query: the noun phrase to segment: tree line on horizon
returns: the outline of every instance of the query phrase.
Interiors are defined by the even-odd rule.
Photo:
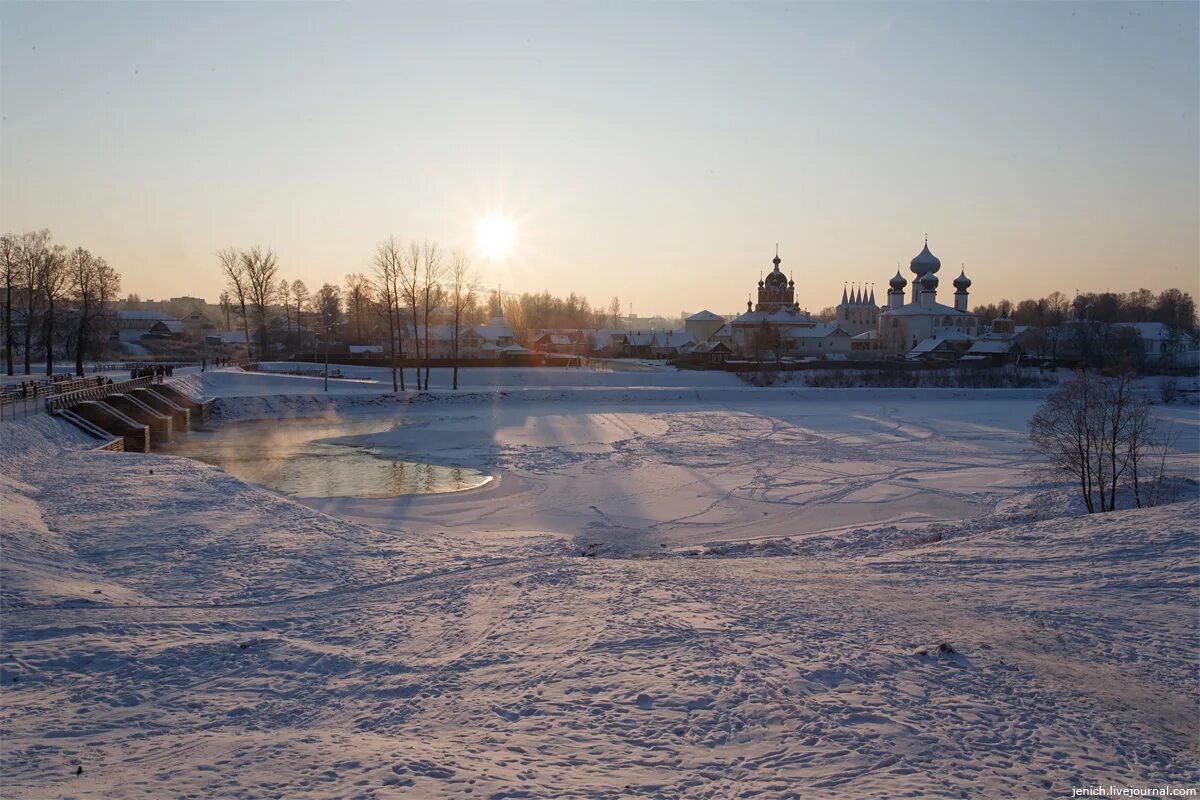
[[[1014,303],[1006,298],[993,303],[977,305],[971,311],[983,325],[1004,314],[1012,318],[1015,324],[1042,327],[1056,327],[1070,320],[1085,320],[1106,324],[1129,322],[1160,322],[1180,331],[1194,332],[1197,327],[1197,305],[1191,294],[1177,288],[1166,289],[1156,295],[1149,289],[1142,288],[1129,293],[1093,292],[1081,293],[1072,299],[1060,291],[1055,291],[1041,298],[1024,299]],[[836,306],[828,306],[812,316],[818,321],[833,322],[836,318]]]
[[[391,359],[394,390],[406,390],[405,373],[398,363],[410,358],[416,362],[416,389],[429,388],[432,332],[436,319],[449,318],[451,352],[457,362],[461,335],[467,327],[502,316],[518,341],[527,345],[535,331],[555,328],[572,329],[616,327],[620,319],[620,300],[614,296],[606,310],[593,308],[587,299],[572,292],[564,299],[545,292],[502,295],[499,290],[485,294],[467,256],[458,250],[446,256],[438,243],[412,240],[404,243],[392,235],[377,244],[370,261],[370,273],[348,272],[342,286],[327,282],[311,294],[303,281],[281,278],[278,259],[270,247],[226,248],[216,254],[225,285],[218,302],[228,331],[238,319],[251,360],[256,339],[260,358],[271,352],[274,329],[282,322],[284,346],[297,347],[305,319],[316,326],[316,334],[326,348],[333,342],[365,344],[383,342]],[[458,367],[453,368],[452,384],[458,388]]]
[[[32,360],[35,348],[44,351],[46,362],[45,375],[52,376],[56,345],[60,345],[74,358],[76,374],[82,376],[85,357],[102,351],[121,280],[120,274],[103,259],[81,246],[70,249],[65,245],[53,243],[50,231],[43,229],[24,233],[0,235],[0,278],[4,283],[3,312],[4,355],[7,375],[14,375],[17,348],[22,349],[24,374],[32,375]],[[18,313],[21,317],[22,336],[19,343],[15,331]]]

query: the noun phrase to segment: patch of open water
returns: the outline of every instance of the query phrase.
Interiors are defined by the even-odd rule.
[[[240,479],[297,498],[351,497],[376,498],[459,491],[483,486],[492,476],[471,468],[407,461],[401,448],[370,445],[361,440],[391,430],[404,423],[396,420],[336,420],[300,418],[227,423],[184,435],[163,448],[161,452],[195,459],[221,468]]]

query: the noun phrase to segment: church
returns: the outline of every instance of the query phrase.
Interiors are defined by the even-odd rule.
[[[920,346],[931,352],[936,349],[955,350],[966,349],[980,333],[977,317],[969,310],[969,290],[971,283],[964,270],[952,283],[954,290],[954,306],[947,306],[937,301],[941,261],[929,250],[927,237],[923,249],[910,263],[910,269],[914,276],[909,297],[905,303],[905,290],[908,282],[898,269],[889,282],[886,306],[879,315],[877,338],[880,351],[894,353],[904,353]]]
[[[746,311],[730,322],[732,351],[743,356],[784,356],[844,358],[853,351],[855,357],[870,358],[883,354],[913,354],[964,351],[982,334],[977,318],[969,309],[970,280],[963,271],[953,280],[954,296],[952,306],[938,302],[940,260],[930,251],[927,237],[922,251],[910,261],[911,283],[898,271],[889,282],[886,305],[878,307],[873,286],[858,285],[844,289],[833,322],[818,322],[795,301],[795,281],[783,273],[777,249],[771,272],[757,283],[757,304],[748,298]]]
[[[769,354],[775,356],[827,357],[833,355],[843,357],[850,352],[850,334],[835,323],[818,322],[795,301],[795,281],[783,273],[780,266],[782,262],[777,249],[772,271],[758,282],[758,303],[747,300],[747,310],[730,322],[733,351],[740,354],[763,357]]]

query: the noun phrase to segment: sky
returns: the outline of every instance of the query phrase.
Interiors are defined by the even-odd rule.
[[[283,275],[316,286],[369,268],[374,245],[389,234],[467,252],[485,285],[511,291],[576,292],[605,307],[613,296],[638,315],[740,310],[779,246],[783,269],[795,276],[799,305],[814,311],[836,303],[846,282],[874,283],[877,291],[928,242],[948,275],[965,264],[975,304],[1061,292],[1178,288],[1200,295],[1200,3],[397,3],[94,3],[0,4],[0,225],[9,232],[49,227],[57,241],[101,254],[123,274],[123,289],[156,299],[189,294],[215,300],[222,286],[215,251],[258,244],[275,249]],[[486,216],[512,221],[516,244],[506,256],[481,251],[475,231]]]

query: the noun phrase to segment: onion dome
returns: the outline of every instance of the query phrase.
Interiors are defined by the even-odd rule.
[[[937,289],[939,281],[935,273],[931,271],[924,274],[919,280],[920,283],[923,289],[931,291]]]
[[[962,270],[957,278],[952,282],[955,289],[959,291],[966,291],[971,285],[971,281],[965,274],[965,270]]]
[[[785,274],[779,268],[779,260],[776,256],[774,270],[766,276],[765,283],[768,288],[777,289],[781,289],[786,288],[788,280]]]
[[[899,268],[896,274],[889,282],[889,286],[894,290],[901,291],[907,286],[907,279],[901,274]]]
[[[931,272],[936,272],[940,270],[940,260],[930,252],[926,238],[925,245],[920,253],[910,261],[910,265],[911,271],[919,276]]]

